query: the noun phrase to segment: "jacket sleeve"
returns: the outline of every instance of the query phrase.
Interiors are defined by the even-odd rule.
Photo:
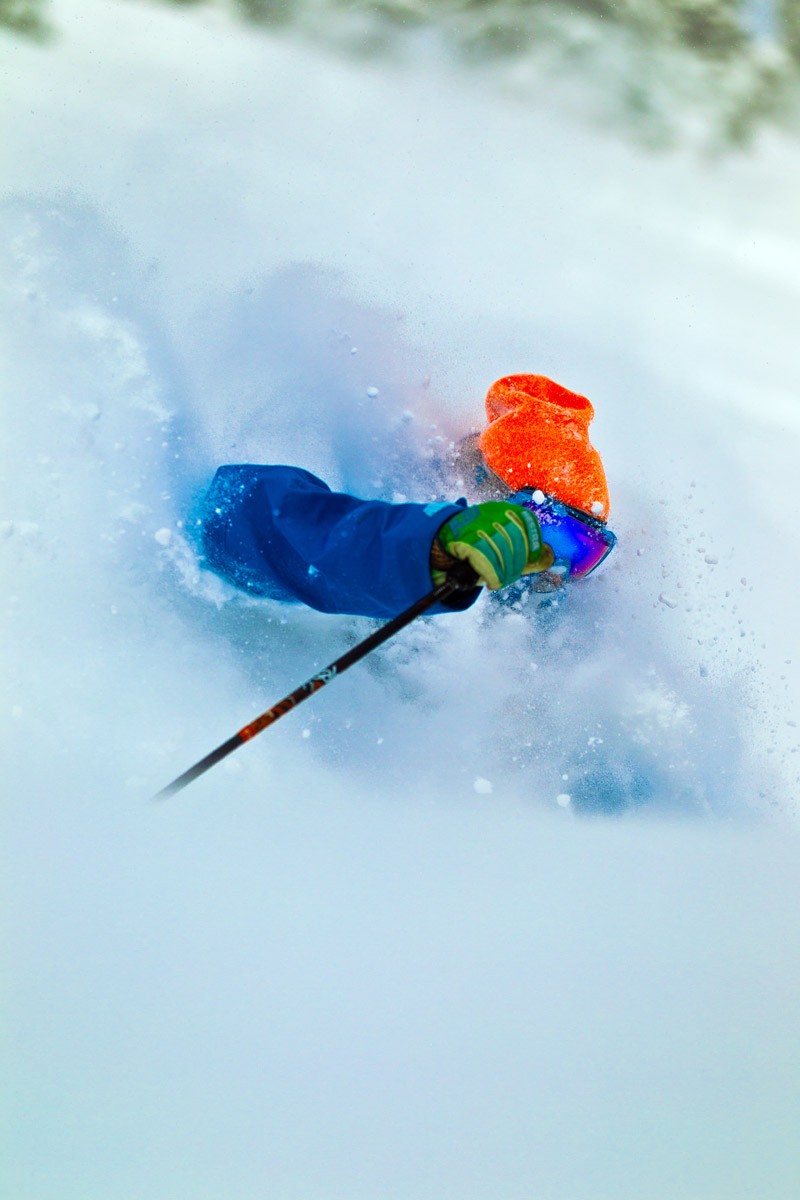
[[[322,612],[391,618],[432,590],[428,556],[436,531],[465,504],[397,504],[361,500],[347,494],[335,493],[321,480],[305,470],[286,466],[233,465],[219,468],[200,507],[199,520],[202,549],[208,566],[233,584],[251,595],[303,603]],[[430,612],[442,612],[468,608],[478,596],[479,589],[456,594],[446,607],[438,606]]]

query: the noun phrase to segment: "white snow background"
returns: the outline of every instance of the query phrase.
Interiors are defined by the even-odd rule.
[[[800,297],[800,146],[766,131],[753,151],[706,159],[687,149],[653,156],[574,114],[544,86],[524,101],[450,66],[424,35],[408,57],[349,61],[292,37],[249,32],[212,8],[188,12],[101,0],[58,0],[51,9],[60,40],[42,48],[2,34],[2,534],[4,629],[3,764],[3,1113],[0,1195],[18,1200],[361,1200],[783,1199],[800,1195],[800,871],[797,834],[798,301]],[[156,790],[372,627],[370,623],[243,601],[198,567],[187,534],[192,502],[220,461],[292,461],[365,495],[426,499],[442,490],[437,463],[451,441],[481,421],[483,393],[496,376],[541,371],[592,397],[620,544],[607,568],[547,617],[492,608],[422,622],[165,805],[148,803]],[[600,813],[578,805],[571,789],[595,767],[614,783]]]

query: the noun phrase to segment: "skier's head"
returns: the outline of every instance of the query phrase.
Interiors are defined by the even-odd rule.
[[[537,489],[556,500],[605,522],[609,512],[608,488],[601,458],[589,441],[589,425],[595,412],[587,398],[569,391],[544,376],[512,375],[501,378],[492,385],[486,397],[486,407],[489,423],[477,442],[487,466],[514,492],[524,489]]]

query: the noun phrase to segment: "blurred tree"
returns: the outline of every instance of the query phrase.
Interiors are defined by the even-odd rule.
[[[6,28],[38,40],[44,40],[51,32],[50,28],[44,19],[43,12],[45,6],[43,0],[0,0],[0,28]]]
[[[515,15],[520,19],[540,8],[565,9],[569,12],[579,12],[630,27],[638,32],[680,43],[710,57],[725,57],[739,51],[749,39],[743,20],[744,0],[548,0],[523,0],[416,0],[416,8],[431,12],[452,13],[455,9],[467,13],[482,12],[496,20],[499,15]],[[379,7],[386,10],[407,8],[410,0],[363,0],[363,7]],[[796,5],[800,0],[782,0],[787,4]],[[355,0],[344,0],[351,5]]]
[[[743,24],[743,8],[741,0],[660,0],[654,7],[662,9],[664,22],[670,34],[679,42],[704,55],[714,58],[728,58],[743,49],[750,38]]]
[[[288,24],[295,17],[298,6],[297,0],[227,0],[231,7],[250,23],[271,26]],[[166,0],[177,7],[198,7],[210,0]],[[337,0],[332,0],[331,7],[342,6]]]
[[[796,62],[800,64],[800,0],[775,0],[779,9],[778,17],[783,41],[788,52]]]
[[[289,23],[295,15],[296,4],[294,0],[234,0],[236,6],[245,19],[253,23],[276,26]]]

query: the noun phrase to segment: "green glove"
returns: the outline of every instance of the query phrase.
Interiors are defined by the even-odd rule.
[[[553,551],[542,542],[540,526],[533,514],[526,507],[503,501],[491,501],[464,509],[443,525],[436,536],[440,549],[450,558],[468,562],[478,577],[478,582],[493,590],[505,587],[527,574],[547,570],[553,563]],[[438,552],[432,555],[432,578],[436,587],[446,580],[447,570]]]

